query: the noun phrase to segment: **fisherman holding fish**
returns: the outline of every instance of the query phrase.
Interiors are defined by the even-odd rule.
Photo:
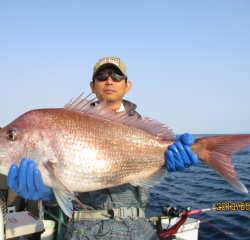
[[[149,187],[142,185],[135,186],[128,183],[119,186],[88,192],[73,192],[80,201],[89,211],[95,220],[84,210],[79,203],[73,200],[73,214],[72,221],[68,223],[65,234],[64,239],[139,239],[143,240],[150,239],[159,239],[157,235],[145,217],[145,209],[149,201]],[[118,57],[106,57],[101,59],[95,64],[91,83],[90,84],[92,91],[97,96],[98,101],[92,103],[91,107],[97,105],[105,100],[107,104],[113,104],[110,106],[118,112],[125,111],[131,115],[136,114],[140,117],[136,111],[136,105],[123,99],[124,95],[130,91],[132,84],[128,79],[126,66]],[[36,164],[32,159],[22,159],[19,169],[17,165],[13,164],[10,169],[8,176],[8,185],[19,195],[26,199],[35,200],[43,199],[49,205],[53,206],[56,202],[55,197],[51,188],[45,186],[41,176],[41,172],[37,169]],[[189,134],[186,133],[174,139],[179,141],[169,147],[169,149],[166,153],[166,165],[168,171],[180,171],[186,169],[190,166],[198,163],[198,158],[190,148],[194,142],[194,138]],[[162,177],[165,175],[164,171]]]

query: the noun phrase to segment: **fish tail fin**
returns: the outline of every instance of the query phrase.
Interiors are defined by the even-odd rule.
[[[232,163],[230,156],[235,153],[241,149],[246,147],[250,145],[250,134],[246,135],[235,135],[206,137],[198,139],[196,139],[194,144],[192,148],[199,158],[204,163],[214,170],[230,184],[237,189],[243,192],[248,193],[248,191],[244,184],[240,181],[233,164]]]

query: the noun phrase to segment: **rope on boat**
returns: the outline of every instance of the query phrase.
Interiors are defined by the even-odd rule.
[[[5,225],[6,223],[6,219],[7,205],[7,200],[5,196],[0,189],[0,201],[1,207],[3,214],[3,221]]]
[[[195,221],[201,220],[216,228],[222,232],[228,235],[236,234],[244,232],[246,232],[250,231],[250,229],[242,231],[237,232],[229,233],[223,230],[218,227],[217,227],[214,225],[208,222],[201,218],[199,218]]]
[[[191,224],[190,225],[186,230],[187,230],[195,223],[200,220],[201,220],[212,226],[225,234],[228,235],[236,234],[244,232],[249,232],[250,230],[250,229],[248,230],[241,231],[237,232],[229,233],[216,226],[201,218],[198,218],[196,221]],[[183,232],[183,233],[180,237],[181,240],[184,233],[185,235],[185,232]]]

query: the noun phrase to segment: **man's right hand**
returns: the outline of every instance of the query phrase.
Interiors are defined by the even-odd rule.
[[[18,169],[18,167],[16,164],[12,164],[8,175],[7,182],[10,188],[11,188],[19,195],[26,199],[33,200],[52,200],[56,199],[51,188],[46,187],[43,182],[40,170],[39,171],[36,167],[36,163],[25,158],[23,158]]]

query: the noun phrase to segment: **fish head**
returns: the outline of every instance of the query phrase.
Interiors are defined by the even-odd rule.
[[[6,126],[0,130],[0,173],[7,175],[10,167],[12,164],[16,164],[19,166],[21,159],[25,157],[36,162],[40,160],[45,150],[44,143],[41,133],[41,125],[39,120],[33,110],[22,115]]]

